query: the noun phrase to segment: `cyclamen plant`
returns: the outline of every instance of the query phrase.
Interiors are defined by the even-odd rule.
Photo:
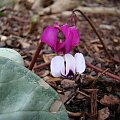
[[[71,54],[68,54],[71,50],[74,47],[79,44],[80,39],[80,35],[78,30],[77,30],[76,26],[69,27],[69,25],[67,24],[63,24],[65,25],[61,26],[58,24],[54,24],[54,26],[50,26],[46,27],[42,34],[41,39],[42,42],[47,44],[51,47],[53,51],[59,54],[60,53],[66,54],[62,57],[63,56],[58,56],[54,57],[51,61],[50,67],[51,71],[51,74],[55,77],[65,76],[66,77],[71,77],[75,75],[75,73],[79,73],[80,74],[84,71],[86,67],[84,58],[82,54],[83,53],[76,53],[74,58]],[[64,40],[57,38],[57,36],[59,32],[62,32],[64,36]]]
[[[100,36],[91,20],[80,10],[76,9],[77,10],[73,10],[72,13],[70,21],[72,25],[70,28],[68,24],[61,26],[58,24],[54,24],[54,26],[49,26],[43,31],[40,43],[34,55],[30,64],[29,69],[32,70],[36,61],[37,58],[44,44],[45,43],[49,45],[52,49],[52,50],[58,54],[61,53],[68,54],[72,48],[76,46],[79,43],[80,37],[79,33],[76,27],[76,22],[80,19],[77,16],[76,12],[80,13],[88,22],[98,37],[99,39],[110,59],[114,61],[119,63],[120,61],[113,58],[108,52],[106,48],[106,46]],[[67,60],[65,56],[63,57],[64,65],[64,71],[65,75],[60,69],[59,75],[56,75],[59,76],[69,76],[69,73],[66,74],[67,69],[69,69],[70,74],[71,68],[67,68],[66,63]],[[85,67],[86,69],[85,62],[84,57],[83,58],[82,60],[79,57],[79,61],[83,61],[84,61],[84,62],[81,62],[81,65],[84,73]],[[86,63],[86,65],[95,69],[101,72],[104,71],[104,70],[96,68],[96,67],[88,63]],[[115,79],[120,80],[118,76],[113,75],[106,72],[105,74]],[[58,39],[58,35],[60,31],[63,33],[64,39]],[[54,62],[52,62],[56,58],[53,58],[51,62],[51,67],[51,71],[55,71],[53,70],[54,66]],[[77,68],[75,67],[75,72],[82,74],[78,71],[76,71]],[[51,72],[53,76],[56,76],[53,72]],[[50,63],[45,64],[47,65]],[[38,66],[35,67],[39,68]],[[77,63],[76,63],[77,65],[79,64]],[[38,65],[41,66],[43,65]],[[74,71],[72,71],[73,72],[74,74]],[[81,54],[80,52],[79,54]]]
[[[69,26],[67,23],[61,26],[57,23],[56,23],[52,26],[47,26],[43,31],[41,37],[41,44],[39,46],[33,59],[33,65],[31,62],[29,69],[31,69],[31,71],[34,64],[36,58],[40,50],[42,45],[45,44],[46,44],[51,47],[51,48],[55,53],[59,54],[63,54],[65,56],[56,56],[52,59],[50,64],[51,74],[55,77],[65,76],[66,77],[72,77],[77,73],[81,74],[82,73],[84,72],[86,67],[85,62],[84,55],[83,57],[82,53],[76,53],[74,57],[70,54],[71,49],[79,44],[80,39],[80,35],[78,30],[75,25]],[[58,35],[62,35],[62,37],[60,36]],[[73,21],[73,18],[72,19]]]

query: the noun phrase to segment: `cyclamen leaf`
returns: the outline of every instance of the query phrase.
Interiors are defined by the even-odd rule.
[[[35,74],[24,67],[17,64],[13,61],[3,57],[0,57],[0,120],[68,120],[68,117],[64,107],[63,104],[59,105],[60,107],[56,109],[57,111],[55,112],[51,111],[51,107],[53,106],[56,101],[60,101],[58,94],[46,83],[39,77]],[[56,102],[59,103],[61,102]]]

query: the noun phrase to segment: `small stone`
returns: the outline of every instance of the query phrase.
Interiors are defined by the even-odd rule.
[[[90,61],[88,62],[91,63],[95,60],[93,58],[89,56],[85,56],[86,61]]]
[[[7,37],[3,35],[0,35],[1,42],[2,41],[6,41],[7,39]]]
[[[64,17],[69,17],[71,15],[71,11],[65,11],[60,14]]]
[[[114,44],[115,43],[119,43],[119,40],[117,39],[113,39]]]
[[[102,29],[111,30],[116,29],[115,26],[103,24],[102,23],[99,27]]]
[[[75,83],[75,81],[67,79],[65,79],[61,81],[61,85],[64,89],[73,88],[78,85]]]

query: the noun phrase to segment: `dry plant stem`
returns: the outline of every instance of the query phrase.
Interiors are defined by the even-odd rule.
[[[11,19],[18,21],[22,23],[29,23],[29,21],[24,19],[20,19],[22,18],[16,16],[12,16]]]
[[[29,69],[32,70],[36,61],[39,54],[42,48],[44,43],[40,42],[42,43],[39,43],[39,45],[34,55],[30,64]]]
[[[74,118],[79,117],[83,114],[79,112],[71,112],[67,110],[68,116],[72,118],[72,117],[76,117]]]
[[[103,74],[109,70],[109,68],[107,68],[107,69],[100,73],[98,76],[99,77],[103,75],[105,75]]]
[[[110,59],[116,62],[120,63],[120,60],[117,60],[112,57],[107,50],[107,48],[100,35],[97,31],[95,26],[89,18],[80,10],[76,9],[77,10],[73,10],[73,14],[75,14],[75,12],[78,12],[82,14],[83,16],[88,22],[91,26],[98,37],[101,43],[102,44],[105,51]]]
[[[91,117],[95,118],[97,114],[97,90],[95,89],[94,88],[91,94]]]
[[[120,76],[115,75],[108,72],[105,72],[104,74],[120,82]],[[86,64],[87,66],[96,70],[103,73],[105,71],[103,70],[102,69],[95,66],[91,64],[86,62]]]
[[[75,98],[78,93],[73,93],[75,94],[71,94],[69,98],[64,102],[64,104],[68,104]]]
[[[89,98],[90,98],[90,96],[83,92],[78,90],[77,92]]]
[[[107,15],[114,15],[119,16],[120,14],[120,9],[116,7],[86,7],[80,6],[76,9],[79,9],[86,13],[98,14]]]
[[[15,11],[11,8],[9,7],[2,7],[1,9],[0,7],[0,12],[3,12],[7,10],[11,11]]]

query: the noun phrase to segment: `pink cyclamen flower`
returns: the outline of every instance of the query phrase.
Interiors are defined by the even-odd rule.
[[[68,76],[72,77],[77,73],[81,74],[82,73],[85,71],[86,66],[84,56],[83,57],[82,53],[76,53],[74,57],[70,54],[66,54],[62,57],[63,56],[57,56],[53,58],[52,58],[50,66],[51,72],[51,73],[54,77],[58,77],[63,76],[70,77]]]
[[[41,42],[48,44],[52,49],[54,52],[59,53],[69,53],[72,48],[78,44],[80,39],[80,35],[79,32],[75,26],[69,27],[69,25],[67,24],[62,25],[64,26],[59,26],[58,24],[54,24],[54,26],[50,26],[46,27],[41,36]],[[64,40],[61,39],[57,37],[59,32],[62,32],[64,36]]]

